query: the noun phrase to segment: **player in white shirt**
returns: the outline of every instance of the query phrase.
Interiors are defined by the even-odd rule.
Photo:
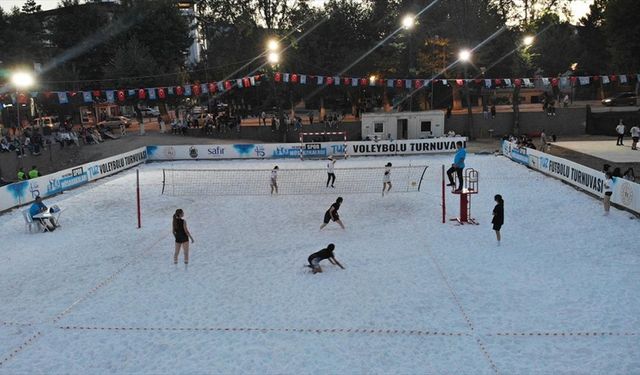
[[[630,131],[633,141],[632,146],[632,150],[637,150],[637,144],[640,138],[640,126],[639,128],[637,124],[630,129]]]
[[[278,195],[277,175],[279,168],[280,167],[276,166],[272,169],[270,178],[271,194],[273,195],[275,190],[276,195],[277,193]]]
[[[384,196],[385,192],[389,192],[391,190],[392,186],[390,178],[390,174],[392,165],[389,161],[385,166],[385,169],[383,179],[383,185],[382,196]]]
[[[327,169],[328,177],[326,185],[326,187],[329,187],[330,182],[333,189],[334,187],[335,178],[334,169],[336,161],[332,156],[328,157]]]
[[[623,146],[623,139],[625,131],[625,126],[623,123],[622,119],[620,119],[618,124],[615,129],[616,129],[617,135],[618,133],[617,144],[615,145]]]

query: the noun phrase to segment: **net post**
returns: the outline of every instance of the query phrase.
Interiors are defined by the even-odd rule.
[[[345,130],[343,135],[344,137],[344,143],[343,143],[345,159],[349,158],[348,157],[347,140],[347,131]]]
[[[166,175],[165,172],[166,171],[163,167],[162,174],[163,172],[162,188],[161,195],[163,195],[165,190]]]
[[[137,212],[137,218],[138,224],[137,228],[140,229],[141,227],[141,214],[140,193],[139,173],[139,169],[136,169],[136,192]]]
[[[299,137],[300,137],[300,154],[299,152],[300,159],[301,161],[305,160],[303,158],[304,138],[304,134],[301,130]]]
[[[442,165],[442,176],[441,181],[442,201],[442,223],[446,223],[446,209],[445,188],[445,167],[446,166]]]

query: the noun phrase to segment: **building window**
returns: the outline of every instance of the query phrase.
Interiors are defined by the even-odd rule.
[[[374,132],[377,133],[383,133],[384,131],[384,124],[382,123],[374,123]]]
[[[431,121],[422,121],[421,124],[421,132],[431,132]]]

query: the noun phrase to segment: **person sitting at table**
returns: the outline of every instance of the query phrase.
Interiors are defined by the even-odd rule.
[[[36,216],[44,213],[48,213],[49,211],[48,207],[43,203],[41,197],[37,196],[35,199],[35,201],[30,208],[29,212],[32,218],[37,219],[49,232],[54,230],[59,226],[55,219],[52,215],[45,217],[36,217]]]

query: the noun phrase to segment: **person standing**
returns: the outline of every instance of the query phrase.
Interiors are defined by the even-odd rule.
[[[184,213],[182,209],[177,209],[173,216],[173,221],[172,226],[173,232],[175,239],[174,264],[177,264],[180,251],[181,247],[184,251],[183,253],[184,261],[184,265],[188,264],[189,258],[189,238],[192,244],[194,242],[193,238],[187,227],[187,223],[184,219]]]
[[[329,260],[331,264],[339,266],[342,270],[346,269],[338,262],[333,253],[335,246],[332,242],[327,247],[315,253],[311,254],[308,258],[308,263],[307,267],[311,268],[313,274],[322,273],[322,270],[319,264],[322,260],[327,259]]]
[[[383,179],[383,185],[382,196],[386,195],[385,194],[385,189],[387,193],[391,190],[392,186],[392,184],[390,178],[390,174],[392,165],[393,164],[389,162],[385,165],[385,169]]]
[[[330,183],[332,188],[334,188],[335,178],[335,176],[334,169],[336,161],[333,157],[334,156],[329,156],[328,159],[329,160],[327,164],[327,172],[328,176],[326,186],[328,188]]]
[[[320,230],[321,230],[331,221],[338,223],[344,230],[345,228],[339,216],[338,211],[343,201],[343,197],[338,197],[335,203],[333,203],[330,207],[325,213],[323,224],[321,225]]]
[[[41,176],[35,165],[29,170],[28,175],[29,179],[33,179]]]
[[[463,187],[463,170],[465,166],[464,162],[466,157],[466,150],[464,149],[462,141],[457,141],[456,144],[457,151],[454,157],[454,161],[451,168],[447,169],[447,175],[450,183],[446,186],[455,186],[453,179],[453,174],[456,173],[458,180],[458,189],[454,192],[461,192]]]
[[[22,167],[20,167],[17,173],[18,182],[19,181],[23,181],[29,178]]]
[[[547,137],[544,129],[543,128],[540,134],[541,150],[542,152],[546,152],[547,144]]]
[[[280,167],[276,166],[272,169],[271,174],[270,181],[271,191],[271,195],[273,195],[275,190],[275,194],[278,194],[277,175],[277,173],[279,168]]]
[[[637,146],[638,142],[640,139],[640,127],[637,126],[639,125],[635,125],[630,129],[630,133],[632,138],[633,143],[632,144],[632,150],[637,150]]]
[[[625,126],[623,123],[622,119],[620,119],[618,124],[615,129],[618,135],[617,137],[617,141],[616,145],[621,146],[623,146],[623,141],[625,130]]]
[[[605,216],[609,215],[610,207],[610,200],[613,193],[613,186],[614,182],[612,174],[608,172],[605,173],[604,192],[604,200],[603,198],[604,214]]]
[[[501,239],[500,229],[504,222],[504,206],[503,208],[504,202],[502,196],[498,194],[494,196],[495,203],[497,203],[493,210],[493,220],[492,218],[493,229],[495,232],[498,243],[500,243]]]
[[[266,118],[267,120],[266,112],[264,111],[262,111],[260,117],[261,121],[259,121],[259,124],[266,127]]]

